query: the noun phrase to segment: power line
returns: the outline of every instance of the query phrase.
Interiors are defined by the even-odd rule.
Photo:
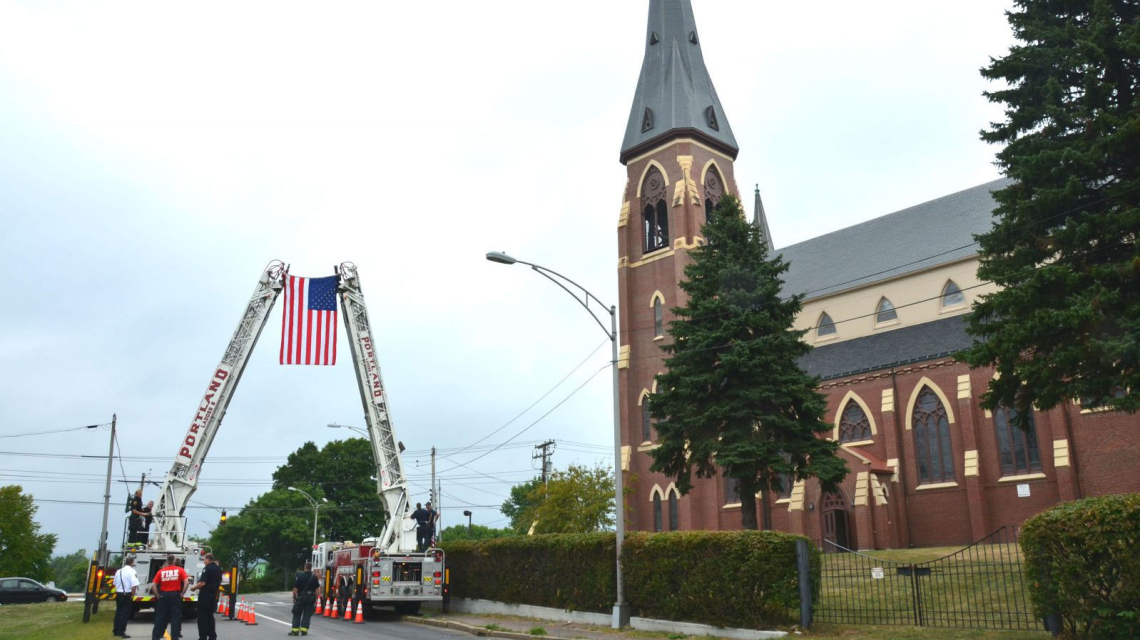
[[[55,434],[109,426],[111,423],[102,423],[98,424],[63,429],[13,434],[0,435],[0,438],[11,438]]]
[[[447,459],[466,451],[506,428],[532,409],[536,405],[547,397],[583,366],[607,341],[603,341],[597,346],[590,353],[567,374],[545,393],[525,409],[516,415],[507,422],[470,445],[444,457],[440,461]]]
[[[537,419],[510,438],[503,442],[504,445],[536,425],[576,394],[590,382],[600,373],[612,365],[609,363],[599,369],[567,396],[542,415]],[[451,471],[460,467],[470,468],[469,465],[475,461],[484,457],[500,447],[495,448],[463,463],[461,463],[443,472]]]

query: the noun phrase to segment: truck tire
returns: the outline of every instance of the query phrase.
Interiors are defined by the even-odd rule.
[[[402,615],[416,615],[419,613],[421,606],[421,602],[409,602],[407,603],[400,603],[395,605],[396,612]]]

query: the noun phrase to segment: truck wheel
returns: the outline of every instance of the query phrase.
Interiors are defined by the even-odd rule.
[[[421,605],[419,602],[410,602],[408,603],[402,603],[395,605],[396,612],[402,615],[415,615],[419,613]]]

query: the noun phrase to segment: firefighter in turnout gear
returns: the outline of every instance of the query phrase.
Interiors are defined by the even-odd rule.
[[[320,586],[319,579],[312,570],[312,562],[306,562],[303,572],[296,573],[293,589],[292,627],[289,636],[307,636],[310,621],[315,609],[316,593]]]

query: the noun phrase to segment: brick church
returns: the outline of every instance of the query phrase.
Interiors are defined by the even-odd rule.
[[[689,251],[705,242],[699,232],[707,214],[726,193],[740,194],[732,165],[740,150],[706,67],[690,0],[651,0],[644,60],[619,157],[629,176],[618,220],[618,265],[621,327],[620,369],[623,467],[632,493],[626,498],[632,530],[740,529],[742,499],[770,501],[771,527],[856,549],[968,544],[1004,526],[1012,526],[1061,501],[1110,493],[1140,491],[1140,418],[1074,402],[1032,415],[1032,433],[1014,427],[1005,411],[985,412],[978,403],[994,373],[955,362],[952,355],[970,344],[963,320],[975,298],[994,288],[976,277],[978,258],[972,236],[991,227],[992,191],[1004,187],[1004,179],[984,184],[790,246],[773,245],[758,190],[755,195],[755,218],[770,246],[791,263],[784,291],[806,294],[796,325],[815,348],[800,364],[821,379],[833,432],[850,472],[837,493],[823,493],[815,480],[794,482],[786,491],[743,496],[727,478],[694,479],[696,488],[682,497],[668,477],[649,471],[656,435],[645,403],[664,364],[659,346],[667,337],[670,308],[682,304],[680,287]]]

